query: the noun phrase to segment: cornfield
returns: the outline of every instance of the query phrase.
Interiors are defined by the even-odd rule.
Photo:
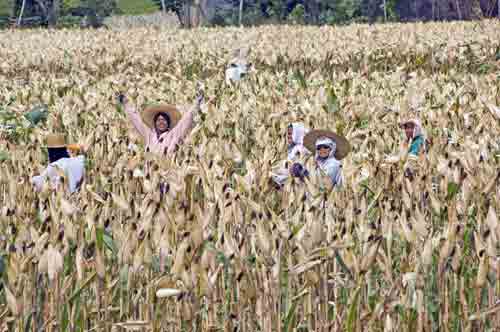
[[[333,27],[270,26],[266,27],[185,30],[124,27],[116,30],[0,31],[0,120],[16,125],[0,132],[0,331],[376,331],[500,331],[500,227],[498,217],[500,210],[500,46],[498,21]],[[310,128],[329,128],[349,138],[353,151],[344,161],[344,189],[325,193],[313,183],[289,180],[280,192],[269,181],[272,166],[286,158],[286,127],[293,121],[302,121]],[[183,105],[191,105],[200,83],[211,102],[204,105],[192,131],[176,154],[159,157],[144,152],[140,139],[113,98],[123,90],[139,109],[158,101]],[[29,180],[47,165],[44,136],[51,132],[65,133],[69,141],[89,144],[85,180],[80,191],[72,196],[46,191],[35,193]],[[407,116],[420,117],[431,143],[427,154],[419,158],[417,176],[411,181],[404,177],[402,162],[388,163],[386,158],[400,151],[404,136],[397,123]],[[247,47],[252,68],[245,80],[232,84],[225,83],[224,70],[235,50]],[[31,126],[23,116],[37,105],[48,106],[47,122]],[[168,182],[168,193],[160,198],[158,183]]]

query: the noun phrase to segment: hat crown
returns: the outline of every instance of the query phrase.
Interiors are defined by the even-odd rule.
[[[150,128],[154,129],[154,120],[157,114],[161,113],[165,113],[169,116],[170,124],[170,129],[174,128],[180,120],[182,116],[180,112],[175,105],[168,105],[162,104],[164,105],[157,105],[151,106],[145,109],[142,114],[142,117],[146,125]]]
[[[46,138],[47,143],[47,147],[51,148],[64,147],[66,146],[64,136],[61,134],[48,134]]]

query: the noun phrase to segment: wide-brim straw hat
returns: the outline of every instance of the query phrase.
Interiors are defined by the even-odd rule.
[[[303,141],[306,148],[312,152],[317,150],[315,145],[317,140],[322,137],[327,137],[335,141],[336,145],[336,151],[334,156],[338,160],[345,158],[349,153],[351,149],[350,145],[348,141],[345,137],[339,135],[329,130],[313,130],[306,134]]]
[[[64,135],[60,134],[48,134],[46,138],[46,147],[49,148],[63,148],[67,147],[67,146]]]
[[[177,124],[180,120],[182,116],[181,112],[173,105],[157,105],[148,107],[143,111],[142,116],[144,122],[148,127],[153,129],[155,128],[154,124],[154,120],[157,114],[161,113],[165,113],[169,116],[170,122],[170,128],[168,129],[173,129]]]
[[[78,144],[66,144],[65,138],[64,135],[60,134],[48,134],[46,138],[46,148],[65,148],[73,152],[79,152],[82,148],[82,146]]]

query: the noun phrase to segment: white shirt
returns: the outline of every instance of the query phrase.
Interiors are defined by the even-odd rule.
[[[47,177],[49,178],[51,187],[54,188],[60,184],[61,178],[59,174],[58,169],[63,171],[66,176],[68,183],[70,192],[73,193],[78,189],[83,179],[85,171],[84,164],[85,159],[83,155],[71,158],[62,158],[57,161],[50,164],[41,175],[33,177],[31,182],[35,185],[37,191],[40,191]]]
[[[343,183],[342,168],[341,170],[342,163],[333,157],[333,156],[325,160],[316,160],[317,165],[316,170],[316,174],[321,175],[327,175],[335,186],[336,188],[340,188]]]

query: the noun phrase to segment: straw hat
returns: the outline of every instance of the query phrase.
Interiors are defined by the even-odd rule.
[[[144,123],[150,128],[154,129],[154,120],[157,114],[161,113],[165,113],[169,116],[170,122],[170,128],[168,129],[173,129],[177,124],[181,118],[181,112],[173,105],[158,105],[156,106],[152,106],[147,108],[143,111],[142,116]]]
[[[47,148],[66,148],[71,151],[74,152],[79,152],[82,148],[82,146],[78,144],[66,144],[65,140],[64,135],[60,134],[48,134],[46,138]]]
[[[342,136],[338,135],[331,131],[327,130],[313,130],[304,136],[304,146],[310,151],[315,151],[316,149],[315,144],[318,139],[322,137],[327,137],[335,141],[336,147],[335,157],[338,161],[346,157],[350,151],[350,145],[346,138]]]
[[[60,134],[49,134],[48,136],[47,134],[46,140],[47,148],[62,148],[66,147],[66,143],[65,140],[64,135]]]

